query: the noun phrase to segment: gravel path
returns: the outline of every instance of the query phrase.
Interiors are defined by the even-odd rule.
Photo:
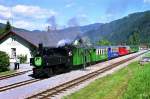
[[[1,80],[0,81],[0,87],[5,86],[19,82],[31,79],[33,78],[30,76],[32,73],[32,71],[31,71],[29,72],[28,72],[24,74],[20,75],[5,79]],[[19,69],[15,72],[21,72],[25,71],[32,70],[32,66],[29,65],[31,64],[20,64],[20,69]],[[12,62],[10,65],[10,69],[13,70],[14,69],[14,65]]]
[[[31,71],[27,73],[25,73],[25,74],[13,77],[1,80],[0,81],[0,87],[5,86],[19,82],[31,79],[33,78],[30,76],[32,73],[32,71]]]
[[[60,84],[64,82],[66,82],[79,77],[86,74],[96,70],[104,67],[116,62],[124,59],[130,56],[132,56],[138,53],[135,53],[131,55],[125,56],[115,59],[105,62],[100,63],[92,66],[93,67],[89,67],[84,70],[77,70],[62,74],[54,76],[50,78],[34,83],[23,86],[13,89],[2,92],[0,92],[0,99],[20,99],[28,97],[34,94],[36,94],[45,90],[51,88]],[[6,81],[5,81],[5,82],[9,83]],[[140,53],[142,52],[137,52]],[[18,79],[20,78],[15,78]],[[55,99],[57,99],[56,97]]]
[[[20,64],[19,68],[20,67],[17,71],[18,72],[27,71],[28,70],[32,70],[32,66],[29,65],[31,64]],[[14,63],[10,63],[10,68],[9,66],[10,70],[14,70]]]

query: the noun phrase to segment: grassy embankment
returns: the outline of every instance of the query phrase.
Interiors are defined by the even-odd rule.
[[[133,62],[135,63],[131,63],[129,66],[122,69],[111,75],[109,75],[100,79],[98,79],[86,87],[82,89],[77,92],[63,98],[66,99],[150,99],[150,63],[145,64],[142,68],[138,63],[139,62]]]
[[[2,76],[9,75],[15,73],[15,71],[6,71],[4,72],[0,72],[0,78]]]

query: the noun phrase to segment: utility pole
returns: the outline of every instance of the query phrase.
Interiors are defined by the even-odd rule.
[[[83,69],[87,68],[86,67],[86,46],[81,38],[80,38],[79,42],[80,42],[81,47],[83,47]]]
[[[84,59],[83,57],[84,62],[83,67],[85,70],[86,66],[86,49],[84,49],[83,54]]]
[[[9,4],[9,9],[10,13],[9,11],[10,15],[7,19],[7,22],[10,22],[11,26],[11,31],[13,28],[13,9],[11,4]]]
[[[50,32],[51,30],[49,25],[47,28],[47,32]]]
[[[13,10],[11,6],[11,19],[12,17],[11,21],[12,19],[11,29],[12,31],[13,27]]]

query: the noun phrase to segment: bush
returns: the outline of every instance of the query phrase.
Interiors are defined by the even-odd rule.
[[[10,64],[9,60],[9,56],[4,52],[0,51],[0,72],[6,71],[9,70],[9,66]]]
[[[20,63],[26,63],[27,61],[27,55],[22,55],[22,54],[17,57],[20,59]]]

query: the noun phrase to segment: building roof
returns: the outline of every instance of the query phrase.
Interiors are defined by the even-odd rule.
[[[6,37],[6,35],[8,35],[12,33],[19,36],[20,37],[33,45],[37,47],[38,47],[38,44],[41,43],[42,43],[44,47],[57,47],[58,44],[60,40],[64,40],[67,39],[67,40],[69,39],[70,41],[74,41],[77,36],[79,33],[79,31],[73,31],[75,30],[70,31],[66,31],[60,30],[51,32],[39,31],[29,31],[21,29],[14,29],[12,30],[8,33],[0,37],[0,40]]]

